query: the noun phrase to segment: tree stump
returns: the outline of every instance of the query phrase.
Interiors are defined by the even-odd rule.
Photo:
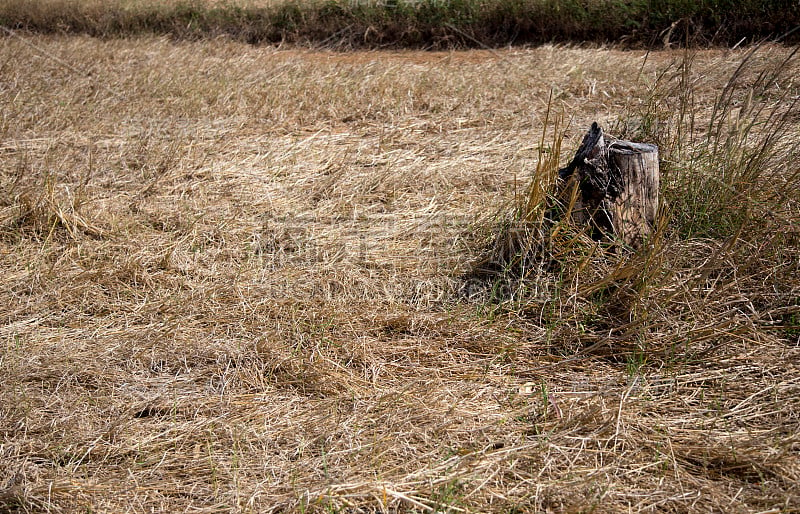
[[[601,128],[594,122],[570,164],[559,171],[562,187],[561,198],[571,207],[569,215],[578,224],[589,224],[592,237],[597,240],[609,237],[637,249],[649,237],[655,225],[658,208],[659,174],[658,149],[655,145],[618,140],[606,141]],[[577,193],[574,199],[566,197],[576,189]]]

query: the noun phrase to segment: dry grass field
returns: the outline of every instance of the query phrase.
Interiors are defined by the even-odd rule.
[[[0,40],[0,511],[9,512],[589,512],[798,512],[800,495],[800,63],[790,47],[645,52],[563,47],[454,52],[336,52],[249,46],[222,39],[182,43],[154,37],[111,39],[18,33]],[[516,284],[499,279],[465,295],[464,279],[527,192],[570,158],[588,125],[596,119],[611,134],[661,145],[665,221],[654,244],[637,254],[605,252],[574,227],[553,243],[558,266],[546,266]]]

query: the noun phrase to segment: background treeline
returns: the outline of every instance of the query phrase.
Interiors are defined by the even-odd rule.
[[[43,33],[80,33],[103,37],[112,37],[151,33],[186,39],[225,36],[251,43],[293,43],[335,47],[383,47],[443,48],[567,42],[619,43],[629,46],[660,46],[664,44],[727,45],[769,38],[795,43],[800,41],[800,3],[796,0],[380,0],[288,0],[275,2],[190,0],[171,2],[117,0],[106,2],[95,0],[0,0],[0,22],[4,27]]]

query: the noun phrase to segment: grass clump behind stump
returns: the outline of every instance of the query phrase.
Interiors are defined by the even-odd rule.
[[[514,312],[556,331],[565,330],[580,342],[577,349],[600,351],[624,359],[638,352],[667,359],[679,352],[707,352],[725,338],[692,335],[694,329],[681,322],[701,311],[711,325],[723,324],[729,306],[743,302],[757,312],[756,320],[792,320],[786,313],[798,311],[797,293],[800,288],[798,240],[800,173],[796,168],[800,145],[791,128],[800,114],[797,80],[792,71],[798,68],[796,51],[778,65],[762,66],[759,57],[763,49],[755,46],[744,58],[716,98],[713,109],[705,116],[691,110],[702,87],[702,78],[692,66],[692,52],[687,52],[652,85],[652,98],[620,118],[614,130],[627,139],[657,143],[662,150],[662,202],[649,239],[637,249],[621,246],[610,237],[596,237],[591,224],[577,222],[568,215],[580,201],[577,188],[555,187],[561,145],[558,124],[554,123],[552,153],[540,149],[538,164],[524,193],[518,196],[510,214],[487,237],[486,249],[468,279],[467,292],[487,304],[490,312]],[[676,347],[675,338],[690,341],[705,340],[705,344]]]

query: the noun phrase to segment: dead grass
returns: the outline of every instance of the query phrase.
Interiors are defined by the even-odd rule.
[[[797,233],[798,192],[785,190],[775,238],[763,241],[709,233],[669,233],[658,274],[638,293],[649,310],[648,324],[604,326],[602,301],[594,323],[569,282],[528,283],[543,290],[515,303],[463,298],[460,279],[476,256],[489,214],[507,212],[535,170],[547,102],[567,114],[565,152],[574,148],[593,120],[647,137],[664,119],[642,117],[660,74],[684,54],[556,48],[459,53],[341,53],[257,48],[221,40],[181,44],[154,38],[102,41],[81,37],[0,38],[0,261],[2,265],[0,348],[0,507],[7,511],[400,511],[797,511],[800,507]],[[748,51],[701,51],[694,54],[692,109],[698,120],[711,119],[715,99]],[[792,60],[782,94],[763,93],[786,108],[798,96],[797,63]],[[778,46],[760,49],[754,70],[778,65],[792,50]],[[625,267],[596,259],[579,278]],[[657,100],[672,115],[675,95]],[[796,161],[785,163],[787,177],[797,176]],[[785,136],[796,143],[797,117]],[[719,251],[732,245],[747,249],[737,254]]]

